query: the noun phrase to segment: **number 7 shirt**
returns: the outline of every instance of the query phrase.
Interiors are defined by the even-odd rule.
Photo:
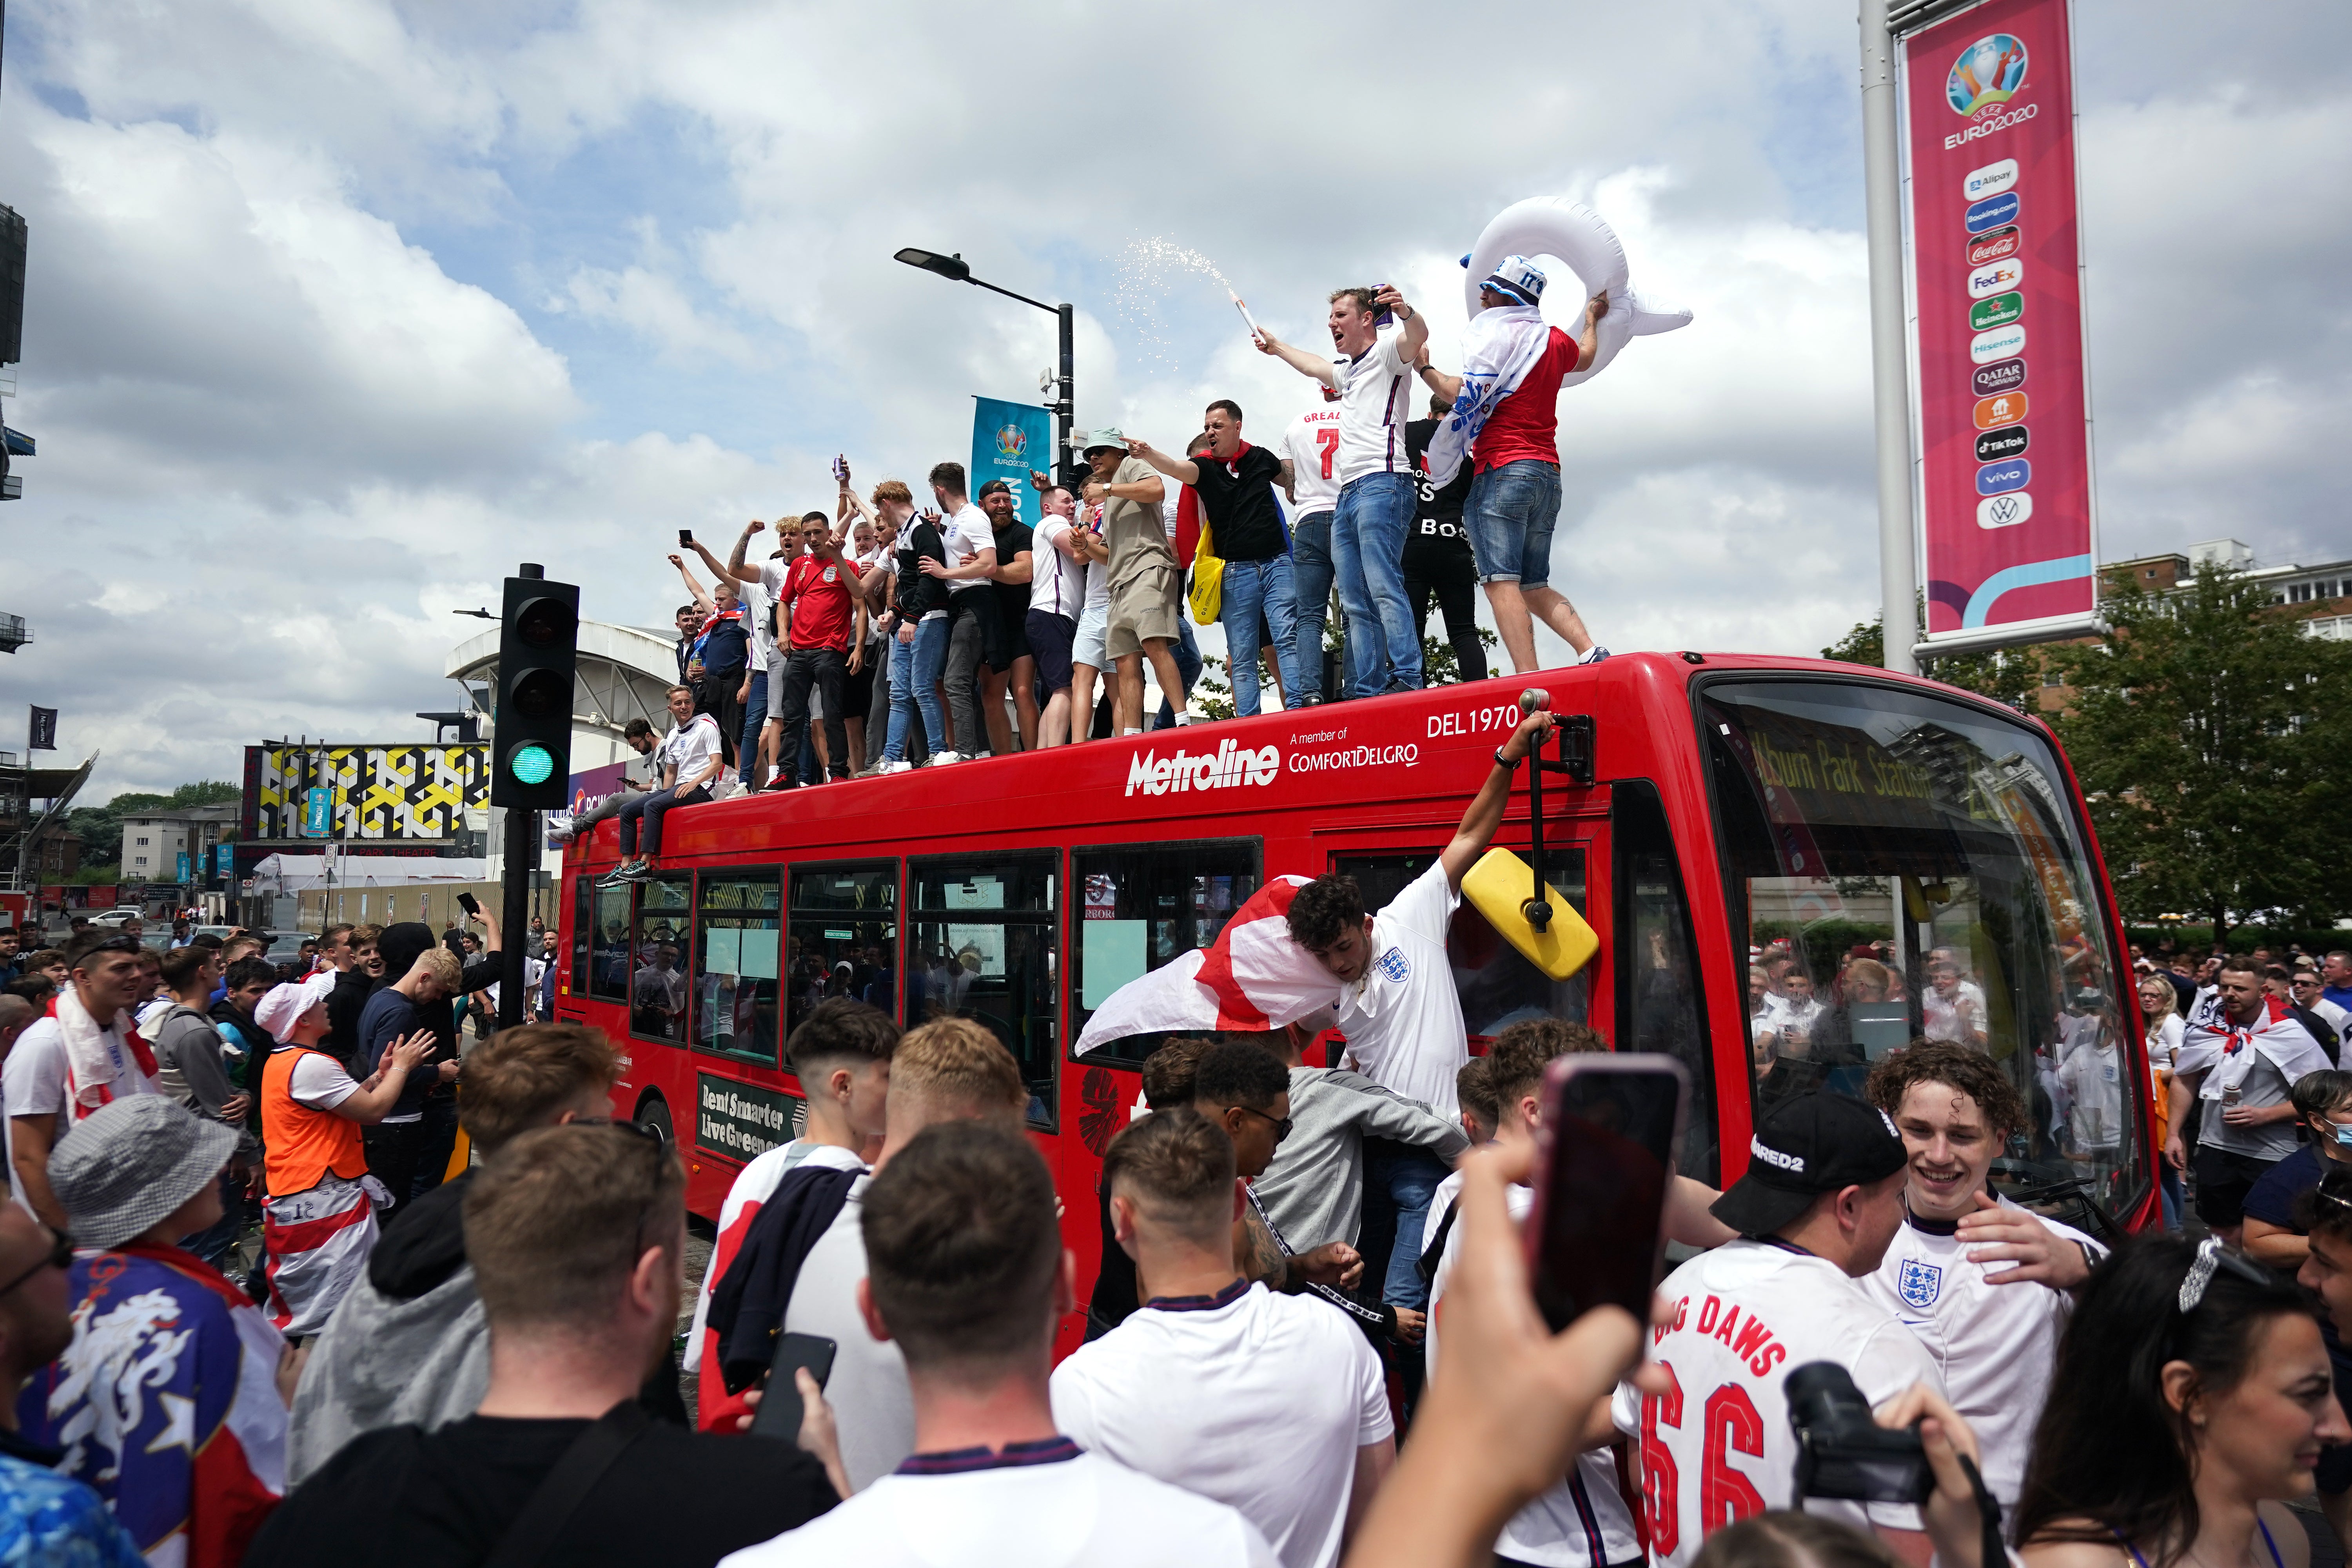
[[[1336,465],[1339,437],[1339,406],[1335,403],[1318,403],[1295,417],[1286,427],[1277,455],[1293,464],[1292,517],[1302,518],[1334,510],[1339,489]]]
[[[1650,1357],[1671,1373],[1675,1387],[1664,1395],[1643,1395],[1623,1384],[1612,1399],[1614,1425],[1639,1441],[1651,1559],[1659,1568],[1684,1568],[1710,1531],[1767,1510],[1794,1508],[1793,1470],[1798,1453],[1783,1388],[1788,1373],[1811,1362],[1830,1361],[1844,1366],[1874,1407],[1917,1382],[1943,1393],[1934,1360],[1916,1336],[1833,1264],[1780,1243],[1740,1238],[1685,1263],[1659,1289],[1675,1313],[1669,1327],[1651,1330]],[[1815,1500],[1805,1510],[1860,1526],[1919,1531],[1918,1510],[1908,1505]]]

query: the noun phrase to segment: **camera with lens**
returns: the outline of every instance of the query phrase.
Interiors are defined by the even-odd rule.
[[[1916,1430],[1889,1429],[1876,1424],[1870,1407],[1846,1369],[1833,1363],[1817,1361],[1789,1371],[1783,1385],[1797,1443],[1795,1489],[1798,1496],[1919,1504],[1932,1494],[1936,1484]]]

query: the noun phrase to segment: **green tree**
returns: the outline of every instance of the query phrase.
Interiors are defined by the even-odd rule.
[[[2101,606],[2111,631],[2093,645],[2056,645],[2046,651],[2075,693],[2058,726],[2090,804],[2111,877],[2126,913],[2141,919],[2183,910],[2206,916],[2221,940],[2231,922],[2277,910],[2301,926],[2326,926],[2352,906],[2341,868],[2352,846],[2352,775],[2341,763],[2352,734],[2352,645],[2305,636],[2302,620],[2273,609],[2266,585],[2210,563],[2181,590],[2155,595],[2130,583],[2113,589]]]
[[[94,876],[83,879],[113,880],[110,868],[120,867],[123,818],[139,813],[182,809],[238,801],[242,792],[238,785],[222,781],[201,781],[180,785],[168,795],[148,792],[126,792],[116,795],[101,805],[73,808],[67,815],[67,827],[82,837],[81,862]]]
[[[1957,653],[1922,661],[1922,675],[2026,710],[2041,680],[2042,659],[2032,649],[2006,649]],[[1883,616],[1854,626],[1841,640],[1822,650],[1822,658],[1884,668]]]

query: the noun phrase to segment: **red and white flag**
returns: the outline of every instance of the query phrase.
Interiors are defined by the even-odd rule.
[[[1286,875],[1275,879],[1243,903],[1211,946],[1188,952],[1120,987],[1092,1015],[1075,1048],[1079,1056],[1112,1040],[1140,1034],[1179,1030],[1269,1031],[1334,1007],[1341,1001],[1343,984],[1290,937],[1286,918],[1291,900],[1308,879]]]

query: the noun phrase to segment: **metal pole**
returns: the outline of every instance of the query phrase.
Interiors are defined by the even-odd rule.
[[[1896,110],[1895,48],[1886,14],[1890,0],[1860,0],[1862,95],[1873,356],[1885,668],[1909,675],[1918,672],[1913,648],[1918,639],[1916,549],[1912,506],[1910,427],[1907,385],[1906,296],[1903,275],[1901,172]]]
[[[509,807],[505,813],[502,854],[503,905],[501,920],[501,975],[497,1023],[499,1029],[513,1028],[526,1020],[525,969],[531,882],[539,863],[539,812]]]
[[[1057,424],[1057,459],[1052,470],[1066,483],[1076,483],[1077,460],[1069,448],[1074,407],[1075,307],[1066,303],[1057,307],[1059,364],[1058,395],[1055,408]]]

